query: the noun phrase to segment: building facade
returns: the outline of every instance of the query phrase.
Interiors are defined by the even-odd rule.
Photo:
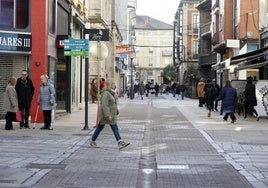
[[[136,24],[134,29],[135,31],[135,42],[134,40],[135,53],[136,55],[133,62],[135,68],[134,73],[134,78],[137,83],[142,82],[146,83],[149,82],[152,84],[159,83],[157,84],[163,83],[162,71],[166,65],[172,64],[172,43],[173,29],[172,25],[167,24],[155,19],[148,16],[142,16],[136,15]]]

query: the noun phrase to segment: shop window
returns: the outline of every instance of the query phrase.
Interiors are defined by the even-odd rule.
[[[12,28],[23,29],[27,27],[29,23],[29,0],[0,0],[0,27],[8,28]]]

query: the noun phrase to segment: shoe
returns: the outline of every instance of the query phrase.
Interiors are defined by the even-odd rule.
[[[24,128],[30,129],[30,126],[29,125],[25,125]]]
[[[39,129],[45,130],[43,129],[48,129],[45,125],[44,126]]]
[[[208,111],[208,117],[212,116],[211,115],[211,111],[209,109]]]
[[[243,118],[241,119],[247,121],[247,118]]]
[[[24,123],[20,123],[20,129],[24,128]]]
[[[121,149],[122,149],[128,146],[130,143],[126,143],[123,141],[119,141],[118,145],[120,150]]]
[[[225,122],[227,122],[227,120],[225,119],[222,120]]]
[[[235,119],[231,121],[231,123],[235,123],[236,121],[236,119]]]
[[[218,109],[215,109],[215,111],[218,111]]]
[[[46,128],[49,130],[53,130],[53,128],[51,127]]]
[[[257,116],[256,119],[256,121],[259,121],[259,116]]]
[[[95,141],[91,141],[90,144],[91,147],[97,147],[97,145]]]

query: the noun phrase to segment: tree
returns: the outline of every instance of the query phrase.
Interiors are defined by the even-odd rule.
[[[163,75],[164,83],[169,82],[176,80],[177,73],[176,68],[173,64],[170,64],[166,66],[163,70]]]

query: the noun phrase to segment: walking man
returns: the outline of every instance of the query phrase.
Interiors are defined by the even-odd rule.
[[[35,89],[33,85],[32,80],[29,78],[26,70],[22,70],[20,79],[19,77],[18,79],[15,87],[17,94],[18,98],[18,102],[19,110],[22,111],[22,121],[20,124],[20,128],[30,128],[29,125],[29,119],[31,104]]]

